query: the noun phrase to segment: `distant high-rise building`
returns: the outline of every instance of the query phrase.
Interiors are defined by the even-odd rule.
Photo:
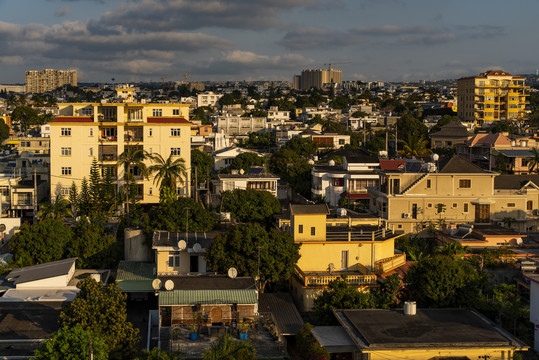
[[[342,83],[342,70],[330,69],[307,69],[302,71],[301,75],[294,75],[293,80],[293,87],[296,89],[304,89],[315,88],[320,89],[326,84],[338,84]]]
[[[68,85],[77,86],[77,70],[65,70],[47,69],[39,70],[34,70],[26,71],[25,78],[26,92],[33,93],[41,93],[55,90],[55,89],[64,85]]]
[[[462,121],[471,122],[480,125],[496,121],[520,119],[524,117],[525,113],[526,98],[529,92],[529,87],[525,85],[525,78],[520,76],[514,76],[506,72],[499,70],[489,70],[477,76],[465,77],[459,79],[457,92],[458,100],[458,116]]]

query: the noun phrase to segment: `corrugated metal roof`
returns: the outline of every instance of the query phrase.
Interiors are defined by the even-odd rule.
[[[274,317],[275,321],[280,333],[284,335],[297,335],[304,323],[291,297],[288,293],[261,293],[259,301],[259,312],[270,312]]]
[[[245,289],[243,290],[182,290],[160,291],[159,296],[159,306],[176,305],[214,304],[257,304],[257,294],[255,289]]]
[[[156,277],[153,272],[154,265],[150,263],[133,261],[120,261],[118,267],[117,274],[116,278],[118,282],[125,281],[142,281],[147,280],[152,281]]]

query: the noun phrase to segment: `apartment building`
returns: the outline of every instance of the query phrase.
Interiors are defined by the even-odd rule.
[[[296,89],[306,89],[315,88],[320,89],[326,84],[342,84],[342,70],[333,69],[329,68],[330,69],[308,69],[302,70],[301,75],[295,75],[293,78],[293,87]]]
[[[201,93],[197,95],[197,107],[206,106],[214,107],[218,107],[219,102],[220,98],[224,95],[221,94],[217,94],[212,92],[208,92],[206,93]]]
[[[31,93],[40,93],[52,91],[64,85],[68,85],[77,86],[77,70],[66,70],[46,69],[41,70],[34,70],[26,71],[25,78],[26,92]]]
[[[57,194],[68,195],[72,182],[79,186],[83,177],[88,178],[93,158],[97,159],[102,170],[111,169],[119,185],[123,185],[124,169],[116,167],[119,155],[128,149],[141,149],[150,154],[159,154],[165,159],[171,156],[185,159],[187,174],[183,187],[178,181],[178,195],[185,195],[189,193],[191,124],[189,120],[189,104],[172,103],[162,104],[144,103],[65,103],[58,106],[60,115],[51,123],[51,197]],[[159,199],[159,183],[155,183],[152,175],[148,180],[143,178],[136,168],[131,168],[136,182],[138,197],[142,203],[157,203]],[[152,163],[147,159],[147,166]]]
[[[439,166],[414,160],[408,161],[402,169],[380,171],[380,184],[378,188],[369,188],[370,202],[370,210],[385,220],[389,228],[405,233],[418,231],[424,228],[430,223],[436,223],[441,220],[446,224],[504,224],[508,218],[512,218],[512,227],[519,231],[536,231],[539,224],[539,214],[536,210],[539,203],[539,175],[504,175],[483,169],[456,155],[449,159],[440,162]]]
[[[480,126],[486,123],[497,121],[522,119],[526,113],[525,107],[529,91],[529,87],[525,85],[525,78],[520,76],[514,76],[504,71],[498,70],[489,70],[477,76],[459,78],[457,94],[458,102],[458,117],[463,121],[470,122]]]
[[[264,131],[268,127],[267,122],[265,117],[253,117],[251,116],[247,117],[237,116],[226,114],[224,115],[212,116],[211,120],[215,123],[217,123],[217,133],[223,133],[229,135],[247,135],[254,132]]]

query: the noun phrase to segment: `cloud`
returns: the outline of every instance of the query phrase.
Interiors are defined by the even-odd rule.
[[[69,15],[71,10],[69,7],[65,6],[61,6],[55,11],[54,15],[57,17],[63,17]]]
[[[20,56],[0,56],[0,63],[4,65],[19,65],[23,63],[23,58]]]
[[[495,38],[507,35],[506,32],[505,27],[501,26],[489,25],[477,25],[475,26],[458,26],[458,30],[462,32],[465,37],[473,39],[482,39]]]
[[[129,31],[139,32],[146,31],[194,30],[206,27],[217,27],[237,29],[264,30],[281,26],[279,15],[292,9],[321,4],[321,0],[187,0],[142,0],[138,2],[128,2],[109,12],[104,13],[100,19],[94,21],[93,26],[100,27],[120,26]]]

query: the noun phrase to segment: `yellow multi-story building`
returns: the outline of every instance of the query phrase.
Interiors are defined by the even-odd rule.
[[[294,241],[301,244],[300,251],[301,256],[296,266],[296,272],[291,281],[293,290],[292,294],[302,311],[312,310],[314,303],[314,299],[320,295],[330,282],[345,276],[348,283],[360,290],[369,288],[377,285],[377,274],[382,274],[404,264],[406,259],[405,254],[394,254],[394,242],[398,235],[381,225],[379,217],[363,216],[353,213],[341,213],[337,215],[330,214],[326,205],[323,205],[291,205],[290,216],[290,222],[281,223],[281,227],[288,227],[293,235]]]
[[[25,88],[27,93],[40,93],[54,90],[64,85],[77,86],[77,70],[65,70],[47,69],[39,70],[34,70],[26,71],[25,76]]]
[[[529,91],[529,87],[525,85],[525,77],[515,76],[500,70],[490,70],[477,76],[465,77],[459,79],[457,92],[458,100],[458,117],[463,121],[470,122],[479,125],[496,121],[522,119],[526,113],[525,107]]]
[[[189,195],[191,124],[188,120],[189,104],[123,103],[59,103],[59,116],[51,124],[51,197],[57,194],[68,195],[73,181],[80,188],[81,179],[88,178],[93,158],[97,159],[103,173],[107,168],[111,169],[119,185],[123,185],[124,169],[116,166],[119,155],[129,148],[141,149],[150,154],[159,154],[165,159],[171,156],[184,158],[187,172],[187,179],[183,179],[183,186],[178,179],[178,195]],[[152,175],[145,180],[136,168],[131,168],[136,182],[141,203],[157,203],[159,199],[159,183],[155,183]],[[151,161],[147,159],[147,166],[151,165]]]

